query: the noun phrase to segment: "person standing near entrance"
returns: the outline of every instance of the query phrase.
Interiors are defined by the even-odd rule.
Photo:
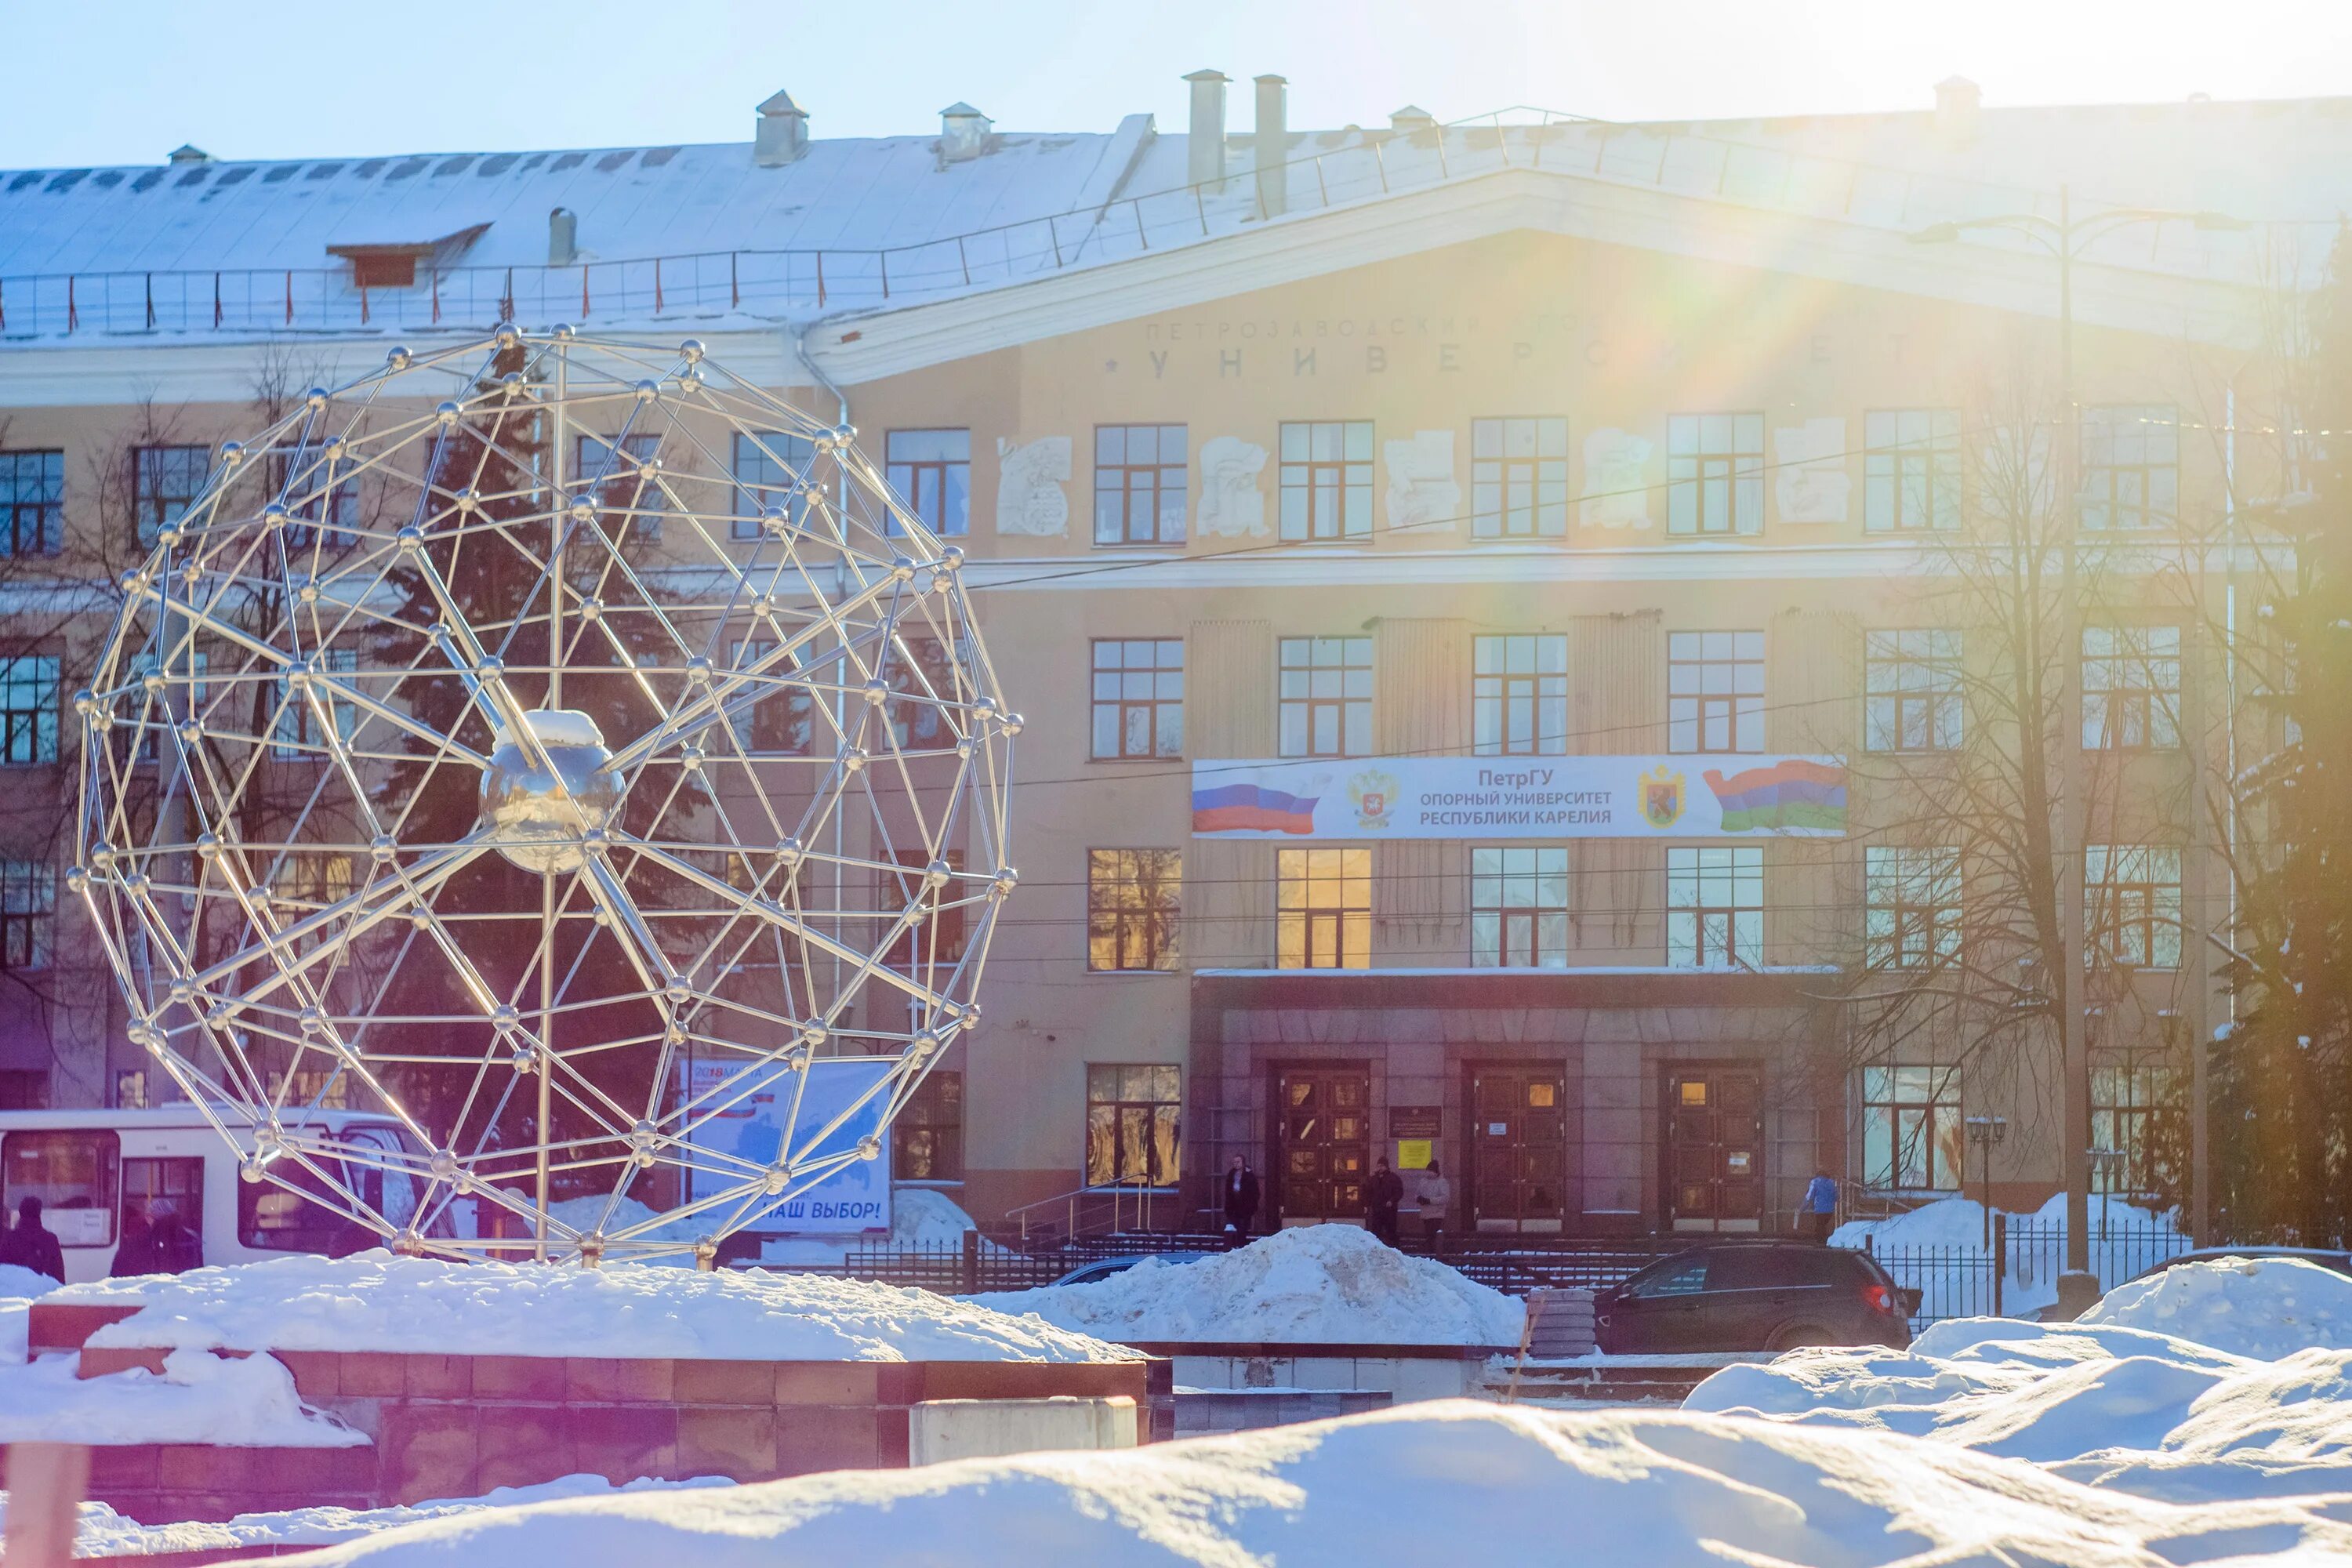
[[[1260,1202],[1260,1192],[1258,1179],[1243,1154],[1235,1153],[1223,1183],[1222,1205],[1229,1241],[1236,1247],[1246,1241]]]
[[[1800,1207],[1801,1234],[1825,1246],[1832,1230],[1838,1194],[1836,1181],[1818,1166],[1805,1190]]]
[[[1377,1238],[1392,1248],[1398,1240],[1399,1211],[1404,1194],[1403,1183],[1384,1157],[1378,1161],[1367,1190],[1367,1229]]]
[[[42,1205],[38,1197],[28,1194],[20,1200],[16,1225],[0,1237],[0,1262],[16,1265],[64,1283],[61,1244],[41,1221]]]
[[[1432,1255],[1442,1254],[1443,1237],[1450,1213],[1451,1184],[1444,1175],[1438,1160],[1432,1158],[1423,1173],[1417,1194],[1423,1231]]]

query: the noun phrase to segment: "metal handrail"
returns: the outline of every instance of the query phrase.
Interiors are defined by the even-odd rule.
[[[1111,1222],[1108,1229],[1117,1232],[1129,1198],[1133,1198],[1136,1216],[1142,1229],[1150,1229],[1150,1216],[1154,1198],[1174,1200],[1177,1190],[1172,1184],[1155,1185],[1140,1183],[1118,1183],[1081,1186],[1068,1192],[1005,1210],[1005,1218],[1018,1220],[1020,1238],[1025,1243],[1030,1237],[1030,1214],[1061,1205],[1064,1210],[1063,1237],[1075,1237],[1081,1234],[1077,1226],[1078,1210],[1085,1202],[1108,1196],[1111,1201]]]

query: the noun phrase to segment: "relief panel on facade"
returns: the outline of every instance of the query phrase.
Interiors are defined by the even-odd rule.
[[[1000,437],[997,442],[1000,470],[997,501],[997,528],[1000,534],[1065,538],[1068,531],[1069,505],[1062,487],[1072,476],[1072,441],[1067,436],[1053,436],[1017,445]]]
[[[1628,528],[1645,530],[1652,526],[1649,513],[1648,465],[1655,444],[1644,437],[1618,428],[1601,428],[1589,433],[1584,441],[1585,481],[1580,513],[1583,526],[1615,530]]]
[[[1454,471],[1455,432],[1451,429],[1417,431],[1408,439],[1391,439],[1382,443],[1388,479],[1387,504],[1389,527],[1429,532],[1455,531],[1462,510],[1462,493]]]
[[[1265,536],[1268,531],[1259,479],[1268,460],[1267,449],[1232,437],[1215,437],[1202,443],[1200,452],[1202,483],[1196,526],[1199,535],[1222,537]]]
[[[1841,523],[1847,522],[1851,480],[1846,459],[1846,421],[1841,416],[1809,418],[1801,423],[1780,426],[1773,432],[1776,469],[1775,496],[1780,521],[1786,523]]]

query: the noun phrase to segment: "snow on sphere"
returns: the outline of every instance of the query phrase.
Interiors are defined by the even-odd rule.
[[[840,1056],[884,1063],[861,1105],[886,1119],[980,1016],[972,1004],[1013,862],[1002,835],[1014,731],[972,618],[955,550],[893,495],[852,437],[730,374],[696,344],[646,346],[503,324],[485,339],[394,353],[372,374],[300,396],[220,457],[184,512],[159,520],[77,710],[83,750],[76,877],[142,1042],[181,1094],[214,1105],[261,1186],[260,1222],[339,1244],[404,1236],[426,1251],[476,1256],[539,1237],[549,1257],[646,1258],[743,1228],[877,1147],[870,1113],[850,1131],[799,1110],[801,1076]],[[778,1122],[772,1150],[703,1136],[758,1104]]]

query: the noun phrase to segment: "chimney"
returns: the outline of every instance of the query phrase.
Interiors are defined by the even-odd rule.
[[[184,143],[171,152],[167,156],[168,163],[173,165],[210,164],[215,161],[212,154],[192,144]]]
[[[1977,84],[1956,75],[1936,85],[1935,129],[1938,140],[1948,147],[1959,147],[1972,142],[1977,139],[1980,90]]]
[[[959,101],[941,110],[940,163],[966,161],[984,153],[992,121],[967,102]]]
[[[1255,77],[1255,159],[1259,203],[1264,216],[1280,216],[1286,208],[1286,170],[1280,167],[1287,159],[1288,139],[1286,123],[1287,79],[1278,74]]]
[[[1223,187],[1225,154],[1226,75],[1213,69],[1202,69],[1183,78],[1191,86],[1191,104],[1188,134],[1188,183],[1221,192]]]
[[[786,91],[781,89],[759,105],[752,160],[757,167],[778,167],[794,163],[807,151],[807,114],[793,101]]]
[[[557,267],[571,266],[578,257],[576,239],[576,216],[571,209],[558,205],[550,212],[549,220],[548,265]]]
[[[1413,105],[1407,105],[1392,112],[1391,117],[1392,132],[1402,134],[1411,134],[1427,132],[1435,130],[1435,119],[1429,111]]]

